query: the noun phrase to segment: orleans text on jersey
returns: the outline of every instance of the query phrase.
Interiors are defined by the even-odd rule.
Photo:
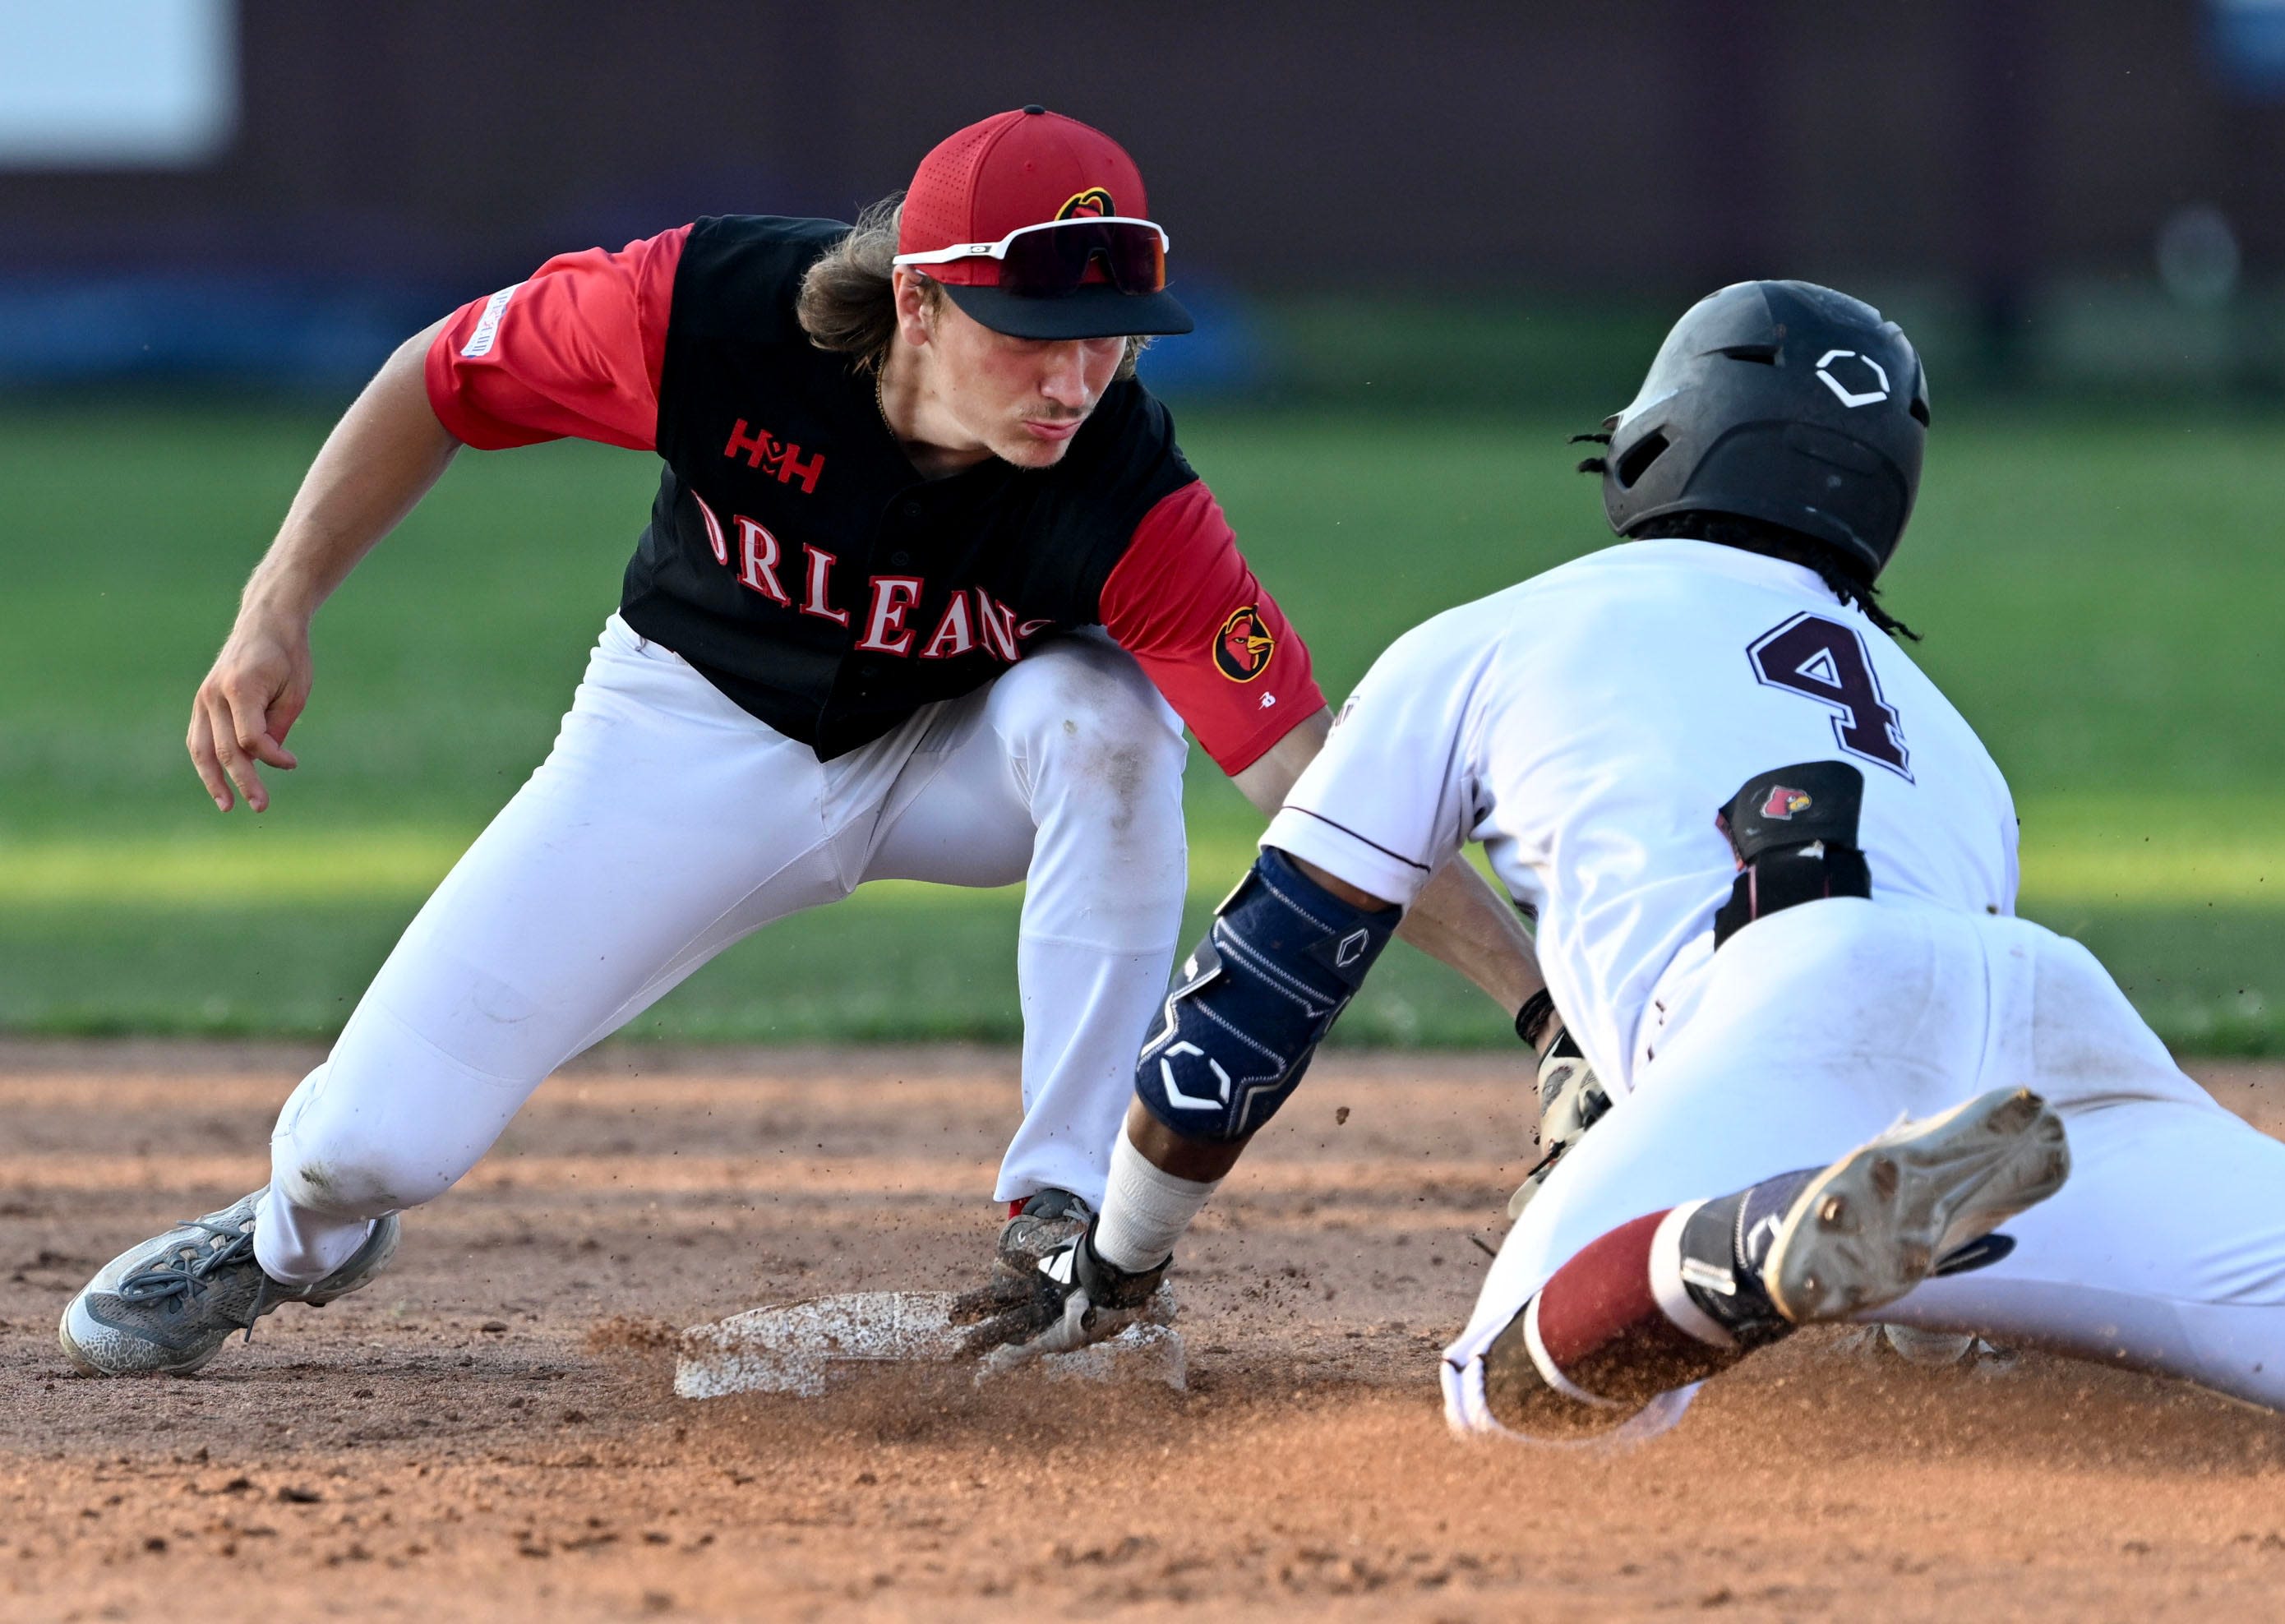
[[[442,423],[463,442],[487,450],[569,435],[657,452],[666,463],[648,527],[626,573],[620,614],[637,632],[677,652],[753,716],[831,758],[881,736],[922,705],[971,691],[1053,634],[1099,624],[1137,660],[1224,771],[1241,771],[1322,704],[1305,647],[1246,565],[1216,502],[1181,455],[1166,410],[1138,381],[1114,382],[1055,467],[1022,472],[995,459],[938,481],[920,478],[880,418],[871,376],[809,342],[793,312],[803,271],[848,228],[832,222],[737,216],[706,219],[612,253],[593,250],[554,259],[524,282],[463,308],[444,326],[428,355],[428,392]]]

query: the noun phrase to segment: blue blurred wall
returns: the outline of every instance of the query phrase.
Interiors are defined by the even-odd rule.
[[[237,0],[234,120],[220,149],[197,163],[0,167],[0,386],[173,380],[292,381],[333,388],[365,373],[402,334],[562,249],[627,240],[710,211],[848,212],[898,185],[936,137],[993,109],[1036,98],[1109,127],[1136,153],[1174,239],[1178,275],[1212,315],[1198,339],[1161,348],[1153,374],[1198,393],[1275,382],[1279,310],[1347,298],[1367,317],[1410,299],[1516,308],[1636,302],[1662,310],[1736,276],[1781,273],[1895,291],[1954,322],[1991,369],[2031,365],[2056,288],[2155,289],[2153,241],[2188,206],[2226,221],[2246,288],[2270,288],[2285,247],[2285,109],[2258,64],[2279,8],[2265,0],[1616,0],[1589,7],[1264,4],[1048,8],[1014,0],[825,5],[712,0],[400,0],[388,6]]]

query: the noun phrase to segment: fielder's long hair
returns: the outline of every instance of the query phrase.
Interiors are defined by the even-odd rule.
[[[884,362],[897,331],[891,274],[899,233],[903,193],[899,191],[862,209],[852,231],[815,262],[805,275],[797,300],[797,318],[813,343],[825,350],[851,356],[860,371],[876,371]],[[1148,338],[1130,336],[1116,378],[1131,379]],[[946,299],[941,285],[924,279],[923,296],[932,308]]]

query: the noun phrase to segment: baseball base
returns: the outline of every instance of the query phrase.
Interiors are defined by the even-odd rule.
[[[813,1398],[859,1369],[891,1363],[941,1363],[958,1359],[965,1329],[950,1322],[950,1292],[860,1292],[758,1308],[686,1331],[677,1365],[674,1392],[683,1399],[701,1400],[753,1391]],[[1158,1382],[1180,1392],[1186,1389],[1186,1354],[1182,1337],[1169,1326],[1144,1322],[1099,1345],[1069,1353],[1045,1356],[1037,1364],[1050,1377],[1102,1382]]]

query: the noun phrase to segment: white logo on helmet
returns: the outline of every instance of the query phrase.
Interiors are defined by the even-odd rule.
[[[1816,375],[1845,407],[1854,408],[1886,400],[1890,395],[1889,381],[1884,369],[1875,361],[1853,350],[1836,349],[1827,351],[1817,364]],[[1831,369],[1834,362],[1853,359],[1877,381],[1877,388],[1865,392],[1852,392],[1837,379]]]

